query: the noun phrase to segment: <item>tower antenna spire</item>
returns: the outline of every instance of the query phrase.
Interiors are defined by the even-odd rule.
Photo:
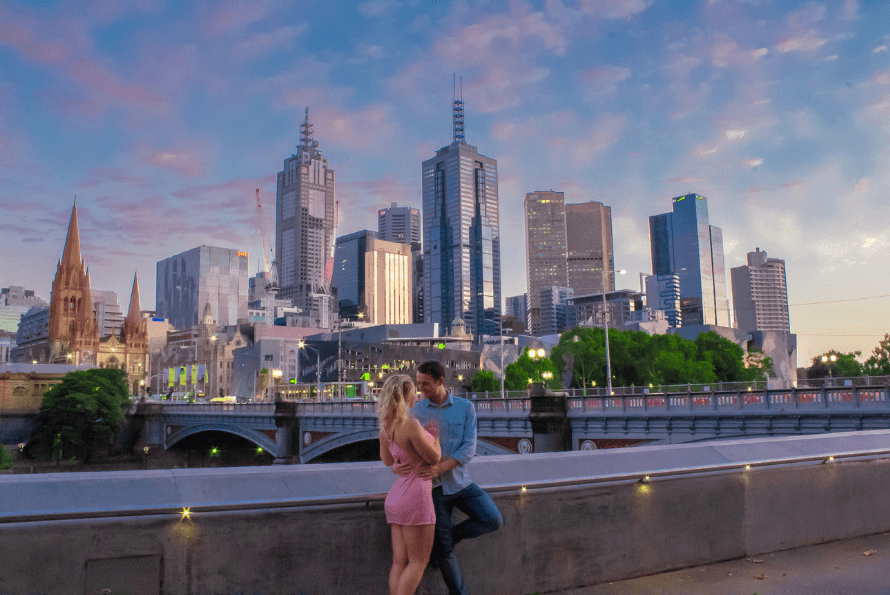
[[[455,88],[453,94],[453,142],[465,143],[464,129],[464,110],[462,98],[462,78],[461,76],[460,87],[460,98],[457,97]]]
[[[306,106],[305,113],[305,120],[300,126],[300,146],[304,151],[308,151],[311,147],[313,139],[313,126],[309,119],[309,108]]]

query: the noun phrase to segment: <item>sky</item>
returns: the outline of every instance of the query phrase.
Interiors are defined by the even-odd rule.
[[[421,162],[451,142],[453,75],[461,76],[467,142],[498,161],[504,297],[525,293],[523,198],[528,191],[552,189],[565,192],[566,202],[600,201],[612,208],[615,267],[629,272],[616,281],[619,288],[639,288],[639,273],[651,272],[647,216],[671,211],[671,198],[691,191],[708,197],[711,224],[723,228],[727,274],[757,248],[786,261],[792,332],[798,335],[799,364],[831,348],[868,354],[890,327],[890,49],[890,2],[741,0],[554,0],[522,2],[422,0],[166,2],[162,0],[66,2],[0,2],[0,287],[23,285],[47,300],[76,194],[83,253],[95,289],[116,291],[125,310],[134,273],[138,272],[143,308],[154,308],[155,262],[203,244],[249,251],[253,276],[263,254],[254,188],[262,190],[270,244],[274,244],[275,177],[299,142],[299,126],[307,106],[321,149],[337,173],[338,235],[376,227],[376,210],[392,204],[421,207]]]

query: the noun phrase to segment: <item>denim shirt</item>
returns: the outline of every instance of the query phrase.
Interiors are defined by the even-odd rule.
[[[424,425],[429,421],[434,421],[438,426],[440,434],[440,443],[443,457],[452,457],[461,464],[453,469],[443,473],[432,482],[434,487],[442,486],[444,494],[455,494],[473,483],[466,467],[475,454],[477,434],[477,422],[475,409],[471,402],[465,399],[452,396],[450,392],[441,406],[437,406],[427,399],[419,400],[411,410],[412,416]]]

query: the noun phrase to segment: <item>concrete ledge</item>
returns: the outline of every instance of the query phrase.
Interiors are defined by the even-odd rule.
[[[501,531],[458,546],[457,553],[474,593],[508,594],[546,592],[871,533],[890,529],[890,509],[885,504],[890,478],[890,444],[890,431],[870,432],[572,453],[478,457],[470,466],[476,482],[490,489],[505,518]],[[0,584],[5,592],[81,592],[98,581],[115,590],[139,580],[163,593],[384,593],[389,563],[389,530],[382,511],[382,496],[392,483],[393,474],[379,463],[216,469],[0,476]],[[439,577],[428,571],[420,593],[444,593]],[[187,519],[180,513],[186,506],[193,510]],[[648,484],[637,479],[650,474]]]

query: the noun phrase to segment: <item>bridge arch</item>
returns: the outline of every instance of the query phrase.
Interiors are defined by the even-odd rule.
[[[277,455],[278,449],[278,444],[268,436],[256,430],[233,425],[221,424],[205,424],[185,427],[167,437],[165,441],[165,451],[186,437],[202,432],[215,431],[232,434],[246,439],[261,447],[271,454]]]
[[[307,463],[330,451],[345,445],[366,441],[377,440],[379,436],[379,430],[375,429],[367,430],[335,434],[324,438],[301,449],[300,456],[301,463]],[[483,456],[511,454],[517,454],[506,448],[494,444],[481,439],[477,439],[476,455]]]

